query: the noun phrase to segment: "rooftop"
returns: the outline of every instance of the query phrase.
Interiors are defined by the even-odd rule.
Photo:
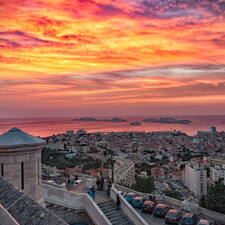
[[[21,129],[17,128],[12,128],[7,132],[0,135],[0,148],[7,147],[13,147],[23,145],[39,145],[44,144],[44,140],[41,139],[24,132]]]
[[[57,216],[44,207],[40,206],[40,205],[25,194],[23,192],[16,188],[1,177],[0,178],[0,185],[1,189],[0,196],[0,203],[17,222],[21,225],[56,225],[68,225],[67,223]]]

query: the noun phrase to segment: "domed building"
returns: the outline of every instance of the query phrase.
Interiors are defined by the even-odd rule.
[[[45,143],[42,139],[33,136],[17,128],[12,128],[7,132],[1,135],[0,136],[0,176],[4,177],[7,180],[12,184],[25,192],[29,196],[34,200],[41,204],[44,203],[41,190],[42,186],[41,167],[41,151]]]

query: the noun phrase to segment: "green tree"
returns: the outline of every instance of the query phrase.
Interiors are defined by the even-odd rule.
[[[91,169],[97,169],[101,167],[101,161],[97,160],[93,161],[95,160],[91,161],[90,161],[84,164],[83,167],[83,171]]]
[[[204,208],[206,208],[206,199],[204,195],[203,195],[200,200],[200,201],[199,205]]]
[[[155,189],[154,183],[154,179],[152,178],[148,178],[136,177],[136,183],[130,187],[130,188],[139,192],[148,193],[152,193]]]
[[[225,214],[225,186],[221,177],[219,180],[214,183],[211,187],[209,187],[207,195],[203,196],[200,201],[200,206],[210,210]]]
[[[164,193],[166,196],[170,197],[175,199],[182,200],[182,195],[180,193],[170,190],[165,190]]]

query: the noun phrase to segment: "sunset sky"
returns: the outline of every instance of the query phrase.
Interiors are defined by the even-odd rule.
[[[183,115],[206,114],[224,114],[225,108],[225,0],[0,0],[0,118],[19,117],[122,115]]]

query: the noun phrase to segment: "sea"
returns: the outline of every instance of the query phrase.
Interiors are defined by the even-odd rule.
[[[116,116],[119,118],[127,120],[128,122],[115,123],[111,122],[104,122],[100,121],[96,122],[73,121],[74,118],[78,118],[80,117],[53,118],[40,118],[6,119],[0,119],[0,134],[6,132],[12,127],[16,127],[21,129],[36,136],[44,137],[56,134],[64,133],[68,130],[72,130],[76,131],[81,129],[85,130],[90,133],[93,132],[108,132],[141,131],[149,132],[154,131],[180,131],[186,133],[190,135],[195,135],[199,131],[208,131],[210,127],[215,126],[218,131],[225,131],[225,115],[211,116],[169,116],[176,119],[185,119],[193,121],[190,125],[178,124],[172,124],[150,123],[142,123],[138,126],[131,126],[130,122],[142,121],[143,119],[150,118],[159,118],[164,116],[157,116],[159,117],[151,116],[130,117],[124,116]],[[102,119],[102,118],[109,119],[113,117],[93,117],[95,118]]]

